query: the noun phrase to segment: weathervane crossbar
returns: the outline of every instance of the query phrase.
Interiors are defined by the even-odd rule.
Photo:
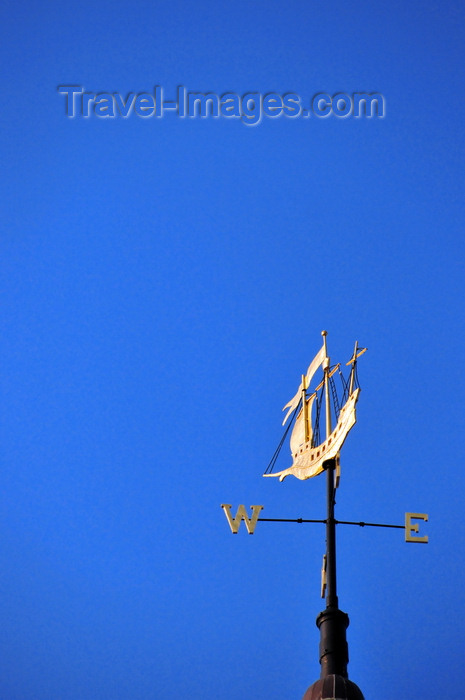
[[[258,505],[251,506],[252,510],[252,514],[249,518],[245,505],[241,504],[238,508],[234,518],[231,513],[232,504],[221,504],[224,511],[230,527],[233,534],[237,534],[242,521],[244,521],[249,535],[254,533],[257,522],[279,522],[321,524],[327,524],[329,519],[286,518],[270,518],[258,517],[264,506]],[[419,536],[419,524],[411,521],[418,520],[428,521],[428,515],[426,514],[407,512],[405,515],[405,521],[404,525],[380,523],[376,523],[361,521],[349,521],[333,519],[334,525],[352,525],[362,527],[376,527],[396,529],[401,529],[405,530],[405,541],[415,543],[428,543],[428,536]]]

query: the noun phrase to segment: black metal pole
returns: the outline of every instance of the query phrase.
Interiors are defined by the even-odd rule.
[[[336,459],[326,460],[323,466],[327,472],[327,508],[326,529],[326,609],[319,614],[316,623],[320,631],[320,643],[319,652],[321,668],[320,680],[309,687],[304,696],[303,700],[339,699],[352,700],[364,700],[363,694],[356,684],[349,680],[347,671],[348,659],[348,646],[346,638],[346,630],[349,624],[349,616],[338,608],[336,572],[336,521],[334,516],[335,496],[334,475],[335,477]]]
[[[327,504],[326,537],[326,608],[318,617],[316,622],[320,630],[320,653],[321,675],[322,679],[331,674],[336,674],[347,678],[348,648],[346,637],[346,630],[349,624],[349,619],[346,613],[342,612],[338,606],[336,568],[336,522],[334,516],[335,494],[334,480],[336,463],[336,459],[329,459],[324,464],[327,474]]]
[[[327,607],[336,608],[338,607],[336,569],[336,530],[334,514],[335,495],[334,480],[334,469],[335,467],[334,460],[328,460],[326,463],[327,491],[327,508],[326,531],[326,574],[327,578],[326,599],[326,603]]]

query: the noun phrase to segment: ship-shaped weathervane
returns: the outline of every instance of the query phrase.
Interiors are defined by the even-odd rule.
[[[356,343],[351,357],[347,364],[350,368],[348,377],[344,378],[340,364],[331,365],[327,349],[327,332],[322,331],[323,345],[308,367],[293,398],[284,406],[285,414],[283,425],[287,425],[284,435],[277,448],[264,475],[268,477],[277,477],[281,481],[290,474],[303,481],[327,471],[327,517],[323,520],[298,518],[292,519],[258,517],[264,506],[258,505],[251,506],[252,514],[248,515],[244,505],[239,505],[235,517],[231,513],[232,504],[221,504],[232,532],[236,535],[243,520],[249,534],[253,534],[258,521],[309,523],[324,523],[326,527],[326,552],[323,558],[321,582],[321,596],[326,598],[326,609],[318,615],[316,623],[320,631],[320,658],[321,672],[320,679],[308,688],[302,700],[363,700],[362,693],[356,684],[349,680],[347,672],[348,654],[346,632],[349,622],[348,615],[339,609],[336,576],[336,524],[405,529],[405,541],[416,543],[428,543],[427,535],[419,535],[419,520],[428,521],[428,515],[423,513],[406,513],[404,525],[343,521],[335,520],[335,494],[339,485],[340,469],[340,451],[349,432],[356,422],[356,406],[360,393],[357,371],[357,360],[367,350]],[[292,427],[290,446],[292,461],[291,466],[281,471],[273,472],[281,449]],[[312,390],[312,382],[320,367],[323,371],[323,379]],[[338,372],[340,379],[339,392],[334,377]]]
[[[337,457],[349,432],[356,422],[356,405],[360,392],[356,370],[358,358],[365,352],[367,348],[359,348],[356,341],[352,357],[346,365],[351,367],[348,381],[344,380],[339,363],[331,368],[327,348],[326,338],[327,332],[322,331],[323,345],[311,363],[294,397],[284,406],[283,410],[288,409],[283,422],[284,426],[289,419],[289,429],[295,419],[290,439],[290,446],[293,462],[292,466],[280,472],[271,473],[280,451],[277,450],[264,476],[277,476],[281,481],[287,476],[292,474],[299,479],[305,480],[323,472],[325,461]],[[312,380],[320,366],[324,370],[324,378],[308,396]],[[321,441],[320,422],[323,402],[326,428],[326,437]],[[342,396],[340,400],[333,376],[338,372],[342,383]],[[333,415],[336,419],[336,424],[332,429]],[[314,422],[312,418],[313,410],[315,414]]]

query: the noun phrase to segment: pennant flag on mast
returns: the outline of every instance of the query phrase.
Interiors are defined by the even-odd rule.
[[[283,407],[283,411],[287,408],[289,409],[283,421],[282,425],[285,424],[289,416],[297,406],[302,396],[302,390],[303,388],[308,389],[311,381],[315,373],[326,358],[326,351],[324,344],[311,363],[309,367],[305,378],[306,386],[302,387],[302,381],[294,397]]]

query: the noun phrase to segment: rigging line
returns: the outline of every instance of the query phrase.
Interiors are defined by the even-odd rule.
[[[316,407],[315,418],[315,422],[313,434],[312,445],[314,446],[320,443],[320,421],[321,407],[323,396],[323,391],[318,398],[317,396]]]
[[[354,386],[357,388],[361,387],[360,386],[358,375],[357,364],[356,360],[354,364],[354,370],[353,368],[354,374]]]
[[[329,381],[334,404],[334,406],[336,414],[336,420],[339,418],[340,408],[339,400],[337,394],[335,383],[332,377],[330,377]]]
[[[275,451],[266,470],[265,469],[265,474],[271,472],[276,462],[283,444],[288,429],[286,429],[284,436],[279,443],[278,446]]]
[[[301,404],[299,403],[293,413],[286,429],[283,436],[280,441],[264,473],[266,474],[271,472],[273,469],[286,438],[292,424],[294,420],[296,414]]]
[[[321,418],[323,411],[322,411],[324,399],[324,391],[322,390],[320,394],[319,403],[319,412],[318,433],[318,437],[317,444],[320,444],[321,440],[321,428],[320,424]]]
[[[339,374],[343,388],[342,403],[344,404],[346,401],[348,397],[349,389],[349,382],[345,380],[341,370],[339,370]]]

